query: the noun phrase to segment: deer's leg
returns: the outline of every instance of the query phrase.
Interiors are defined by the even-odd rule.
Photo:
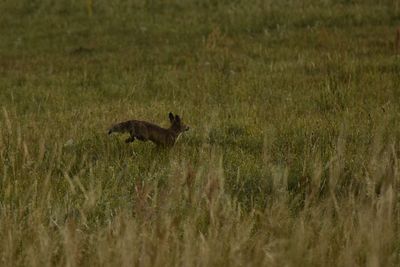
[[[136,139],[132,136],[128,138],[125,140],[126,143],[130,143],[134,141]]]
[[[140,135],[139,134],[136,138],[141,141],[147,141],[147,140],[144,136]]]
[[[145,141],[149,140],[149,135],[147,127],[146,127],[142,125],[140,125],[139,128],[138,132],[137,130],[136,138],[141,141]]]
[[[132,132],[130,136],[130,137],[125,140],[125,143],[130,143],[134,141],[135,139],[135,138]]]

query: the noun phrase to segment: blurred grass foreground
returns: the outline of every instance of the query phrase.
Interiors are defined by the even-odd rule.
[[[395,0],[307,0],[303,1],[281,0],[147,0],[117,1],[83,0],[42,1],[2,0],[0,7],[0,265],[5,266],[400,266],[399,148],[400,132],[400,64],[394,43],[396,30],[400,23],[399,2]],[[113,123],[130,119],[147,120],[167,127],[169,111],[179,114],[191,129],[180,138],[174,148],[160,150],[150,143],[136,142],[126,146],[123,136],[108,136],[106,129]]]

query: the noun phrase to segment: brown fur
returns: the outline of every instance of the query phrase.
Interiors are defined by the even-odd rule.
[[[163,128],[152,123],[144,121],[135,120],[131,120],[119,123],[114,125],[110,128],[108,133],[110,134],[114,132],[125,133],[129,133],[130,137],[124,141],[127,143],[130,143],[137,139],[141,141],[151,141],[159,146],[173,146],[176,140],[181,133],[189,129],[181,120],[179,116],[169,113],[169,118],[172,125],[168,128]]]

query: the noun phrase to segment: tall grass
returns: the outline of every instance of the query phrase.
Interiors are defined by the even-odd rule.
[[[3,33],[0,44],[0,264],[6,266],[86,265],[189,266],[396,266],[400,263],[399,198],[399,61],[393,50],[394,29],[399,19],[396,1],[170,1],[115,1],[109,3],[97,1],[2,1],[1,6],[0,29]],[[167,126],[169,111],[179,114],[191,128],[172,149],[157,149],[153,144],[137,142],[127,146],[120,136],[106,136],[106,128],[114,122],[131,118],[144,119]]]

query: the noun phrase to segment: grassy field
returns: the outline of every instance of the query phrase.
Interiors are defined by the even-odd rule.
[[[95,0],[45,1],[2,0],[0,7],[0,266],[363,266],[398,266],[400,262],[400,162],[400,59],[393,50],[395,30],[400,24],[400,3],[395,0],[294,1],[290,0],[165,0],[99,1]],[[147,120],[167,127],[169,111],[180,114],[192,130],[183,135],[172,149],[159,149],[149,142],[125,145],[123,135],[107,136],[107,128],[113,123],[133,118]]]

